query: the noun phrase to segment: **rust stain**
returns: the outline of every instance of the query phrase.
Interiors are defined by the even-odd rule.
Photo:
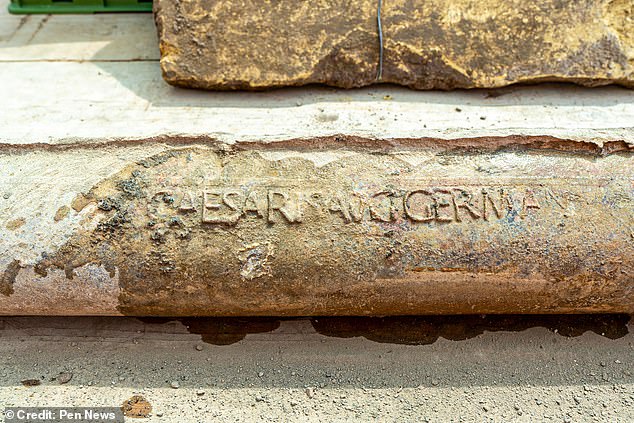
[[[59,208],[55,214],[54,219],[55,222],[59,222],[67,217],[71,209],[67,206],[63,206]]]
[[[85,197],[82,193],[79,193],[73,200],[71,204],[71,208],[75,211],[77,212],[81,212],[89,203],[90,205],[90,199]]]
[[[14,219],[7,222],[6,227],[9,230],[13,231],[18,229],[23,226],[26,222],[27,221],[23,218],[17,218],[19,219]]]
[[[14,285],[18,274],[22,266],[18,260],[13,260],[8,266],[2,274],[2,276],[0,279],[0,294],[7,296],[11,296],[14,292]]]
[[[634,152],[634,143],[624,139],[610,140],[599,143],[588,141],[568,139],[543,135],[519,135],[487,136],[440,139],[433,137],[401,138],[385,138],[380,140],[358,136],[341,134],[309,138],[282,139],[266,141],[256,140],[238,141],[231,147],[236,150],[266,150],[301,149],[302,151],[347,150],[366,152],[370,151],[387,153],[404,149],[423,149],[441,152],[469,152],[528,151],[554,151],[598,157],[608,156],[614,154],[630,154]],[[31,143],[27,145],[17,145],[0,143],[0,151],[9,154],[18,154],[28,151],[54,151],[58,152],[93,149],[100,149],[106,147],[122,147],[141,146],[150,143],[158,143],[174,148],[195,148],[201,145],[222,149],[226,145],[215,138],[206,136],[164,136],[134,139],[119,139],[98,141],[84,140],[80,143]],[[81,205],[85,206],[82,193],[78,195],[70,206],[76,211],[81,211]]]
[[[152,411],[152,407],[149,401],[144,397],[140,395],[135,395],[123,402],[121,409],[124,416],[130,418],[146,418],[150,416]]]

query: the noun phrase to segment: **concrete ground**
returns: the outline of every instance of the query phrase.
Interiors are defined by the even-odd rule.
[[[265,421],[405,421],[586,422],[634,422],[634,329],[626,315],[529,317],[489,316],[398,318],[236,319],[146,319],[107,317],[62,318],[18,317],[0,319],[0,406],[119,406],[134,395],[142,395],[151,406],[150,417],[137,420],[150,422]],[[38,386],[23,386],[22,380],[38,379]]]

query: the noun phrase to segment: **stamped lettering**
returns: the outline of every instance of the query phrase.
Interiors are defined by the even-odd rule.
[[[540,212],[542,199],[554,195],[551,190],[528,187],[444,186],[432,186],[367,190],[324,190],[266,186],[232,187],[207,188],[197,193],[191,191],[165,190],[156,193],[152,198],[152,202],[159,203],[163,210],[167,207],[184,214],[200,212],[200,223],[207,225],[235,225],[243,219],[261,219],[272,225],[283,223],[298,224],[305,221],[304,216],[308,214],[320,214],[325,218],[339,219],[346,224],[368,222],[385,223],[403,221],[432,224],[470,223],[479,221],[488,222],[509,218],[525,219]],[[148,210],[158,210],[156,204]]]

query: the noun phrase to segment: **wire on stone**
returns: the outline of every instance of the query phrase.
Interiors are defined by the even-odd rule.
[[[381,14],[382,4],[382,0],[378,0],[377,9],[377,18],[378,30],[379,52],[379,56],[378,69],[376,78],[378,82],[382,79],[383,65],[383,40],[382,23]]]

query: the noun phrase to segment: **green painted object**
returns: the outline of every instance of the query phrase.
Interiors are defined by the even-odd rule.
[[[9,8],[9,12],[15,14],[79,14],[105,12],[152,12],[152,0],[10,0]]]

